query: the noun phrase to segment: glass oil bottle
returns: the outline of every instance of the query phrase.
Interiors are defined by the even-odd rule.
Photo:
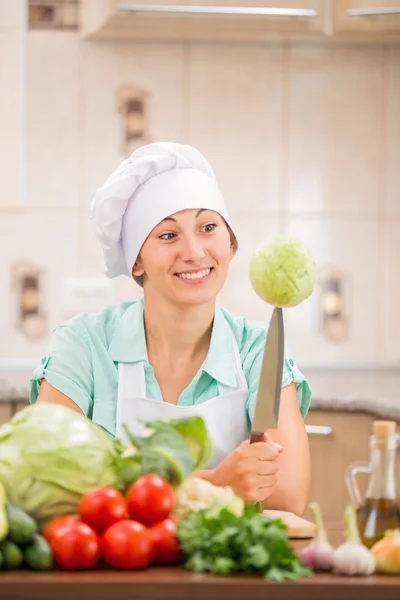
[[[356,509],[359,531],[363,544],[370,548],[377,541],[382,538],[387,530],[400,528],[400,510],[396,490],[395,471],[396,451],[398,440],[396,432],[396,423],[392,421],[374,421],[373,426],[373,434],[370,438],[370,463],[355,463],[349,466],[346,475],[346,483],[352,502]],[[357,473],[369,473],[369,479],[365,501],[362,500],[356,480]]]

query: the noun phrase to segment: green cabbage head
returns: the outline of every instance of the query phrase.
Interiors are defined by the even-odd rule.
[[[8,501],[26,511],[42,526],[56,516],[76,513],[79,500],[86,493],[97,486],[109,486],[121,489],[121,483],[116,461],[117,455],[114,443],[102,429],[80,414],[65,407],[48,403],[42,403],[26,408],[15,414],[11,420],[0,428],[0,480],[5,487]]]
[[[282,308],[296,306],[311,295],[314,288],[315,278],[315,264],[309,250],[303,243],[296,239],[283,236],[278,236],[261,243],[252,256],[250,264],[250,279],[254,289],[261,298],[272,305]]]

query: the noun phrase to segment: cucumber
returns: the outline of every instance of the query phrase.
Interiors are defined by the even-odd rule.
[[[51,549],[46,540],[40,534],[34,534],[32,543],[25,548],[24,555],[25,561],[30,568],[37,570],[48,570],[52,568],[53,564],[53,557]]]
[[[29,544],[33,539],[34,534],[38,531],[38,527],[35,521],[26,513],[22,510],[10,504],[6,504],[6,512],[9,526],[8,539],[9,539],[19,545]]]
[[[0,552],[3,558],[3,569],[18,569],[21,565],[23,561],[23,554],[20,548],[13,542],[9,540],[4,540],[0,545]]]
[[[6,510],[6,493],[4,487],[0,481],[0,541],[6,538],[9,530],[9,526],[8,521]]]

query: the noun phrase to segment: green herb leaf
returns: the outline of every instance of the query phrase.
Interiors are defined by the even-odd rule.
[[[222,575],[239,572],[262,575],[270,579],[279,581],[285,579],[295,580],[310,575],[311,571],[305,568],[296,556],[287,536],[286,527],[280,520],[273,520],[265,515],[259,514],[255,506],[250,504],[245,506],[243,516],[238,516],[223,508],[217,516],[209,516],[207,509],[196,512],[189,512],[185,520],[178,525],[177,532],[185,558],[184,566],[189,570],[207,572]]]

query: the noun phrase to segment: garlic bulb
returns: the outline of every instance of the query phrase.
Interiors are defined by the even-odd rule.
[[[349,504],[345,511],[346,536],[347,541],[335,550],[333,556],[334,572],[344,575],[352,576],[353,575],[369,575],[373,573],[375,569],[375,558],[371,551],[365,546],[361,542],[358,530],[354,508]]]
[[[317,503],[311,503],[309,507],[313,514],[316,526],[316,534],[314,540],[306,547],[302,549],[299,556],[303,563],[314,570],[329,571],[333,568],[333,555],[334,549],[328,541],[321,514],[320,509]]]

